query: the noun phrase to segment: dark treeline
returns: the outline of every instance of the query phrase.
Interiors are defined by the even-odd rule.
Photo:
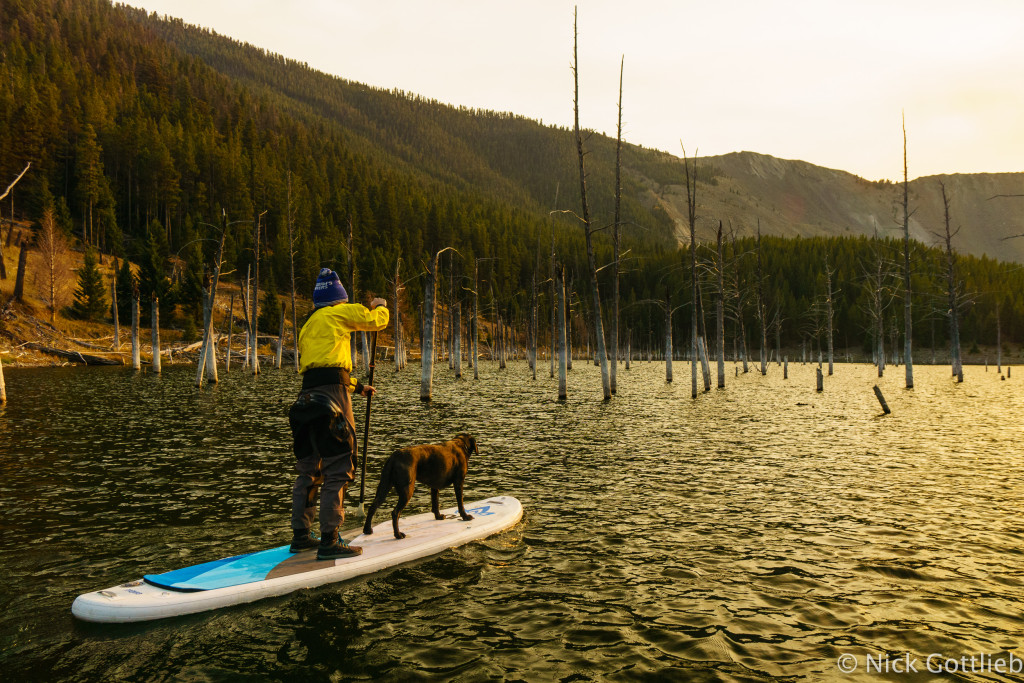
[[[496,297],[506,301],[528,284],[537,243],[549,245],[553,229],[561,255],[580,252],[570,217],[551,217],[560,181],[549,169],[564,169],[568,188],[572,170],[569,137],[509,115],[469,112],[351,84],[208,32],[102,1],[14,0],[4,3],[0,55],[0,177],[13,177],[25,162],[33,161],[33,173],[23,181],[6,212],[36,221],[46,207],[53,207],[64,230],[84,243],[143,264],[143,297],[156,290],[163,305],[198,315],[202,266],[212,259],[222,219],[231,224],[224,248],[227,268],[241,274],[253,259],[253,221],[265,210],[261,288],[282,291],[288,281],[287,206],[290,173],[298,291],[309,292],[319,265],[342,268],[349,221],[353,225],[357,296],[386,291],[386,278],[400,255],[413,272],[404,274],[413,311],[422,300],[419,261],[443,246],[454,246],[466,262],[493,256],[485,272]],[[626,214],[633,225],[643,225],[644,241],[668,244],[672,223],[632,201]],[[567,190],[558,204],[569,205]]]
[[[550,306],[551,243],[573,286],[574,349],[587,345],[586,259],[582,226],[571,213],[579,204],[572,132],[509,114],[465,109],[348,82],[217,34],[100,0],[4,0],[0,14],[0,179],[12,180],[29,161],[33,167],[0,209],[0,215],[36,222],[51,207],[61,228],[80,243],[137,264],[140,294],[159,296],[162,324],[194,328],[201,321],[202,281],[226,224],[224,277],[237,282],[254,262],[254,222],[260,222],[260,289],[271,295],[290,290],[290,255],[294,251],[297,290],[307,295],[320,266],[331,266],[346,278],[347,236],[352,225],[356,299],[388,293],[400,257],[405,329],[416,330],[423,296],[423,265],[438,249],[454,247],[440,262],[447,279],[454,268],[458,284],[441,289],[465,295],[478,262],[482,315],[513,321],[523,335],[535,271],[542,310]],[[762,240],[768,309],[773,327],[769,337],[789,347],[820,337],[825,258],[834,270],[836,345],[868,348],[872,331],[864,271],[873,260],[897,258],[895,243],[863,239],[766,239]],[[688,301],[687,252],[677,250],[672,220],[627,172],[623,177],[622,339],[631,328],[634,348],[659,345],[666,318],[657,305],[669,290],[676,302]],[[976,295],[963,303],[965,343],[994,343],[996,305],[1000,305],[1003,340],[1024,340],[1021,273],[999,262],[963,257],[959,268],[965,291]],[[915,343],[929,347],[934,314],[936,343],[944,342],[943,255],[919,245],[915,267]],[[743,316],[751,353],[756,358],[760,334],[753,304],[739,295],[755,286],[754,239],[744,238],[726,246],[728,330]],[[595,134],[587,139],[588,186],[596,229],[610,224],[614,194],[614,141]],[[643,167],[643,175],[665,184],[682,184],[682,163],[666,154],[625,145],[623,167]],[[715,254],[701,247],[703,309],[710,322],[717,293],[709,266]],[[688,339],[691,311],[684,307],[674,317],[675,339]],[[611,240],[598,231],[595,246],[599,267],[611,262]],[[896,331],[900,316],[887,307],[883,329]],[[120,291],[130,292],[132,274],[123,269]],[[288,244],[289,205],[296,242]],[[890,277],[884,284],[890,294],[900,286]]]

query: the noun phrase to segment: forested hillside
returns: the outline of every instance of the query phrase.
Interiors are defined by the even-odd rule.
[[[570,213],[579,205],[579,185],[571,132],[509,114],[455,108],[405,93],[380,91],[317,72],[306,66],[207,31],[99,0],[6,0],[0,10],[0,184],[5,186],[31,161],[32,168],[0,209],[4,216],[36,223],[52,207],[61,228],[79,244],[138,263],[142,297],[155,293],[167,311],[162,323],[183,326],[198,319],[203,269],[209,267],[224,225],[227,278],[241,278],[253,261],[259,224],[260,288],[272,295],[290,290],[290,256],[294,254],[298,293],[310,292],[318,267],[330,265],[345,276],[349,228],[353,236],[356,298],[388,293],[400,258],[407,335],[414,333],[423,293],[422,265],[427,256],[448,245],[458,250],[444,270],[453,269],[464,293],[478,259],[485,312],[500,308],[508,318],[525,321],[533,277],[538,279],[544,309],[552,247],[582,292],[586,269],[582,229]],[[665,326],[658,305],[668,291],[677,302],[689,300],[684,253],[677,251],[679,202],[669,196],[683,178],[680,161],[667,154],[626,145],[623,158],[624,325],[656,347]],[[896,259],[896,246],[886,240],[820,238],[763,240],[766,315],[778,324],[781,343],[792,345],[819,334],[825,258],[836,268],[838,342],[863,347],[870,336],[864,274],[880,252]],[[960,263],[967,342],[993,343],[995,306],[1000,305],[1003,339],[1024,340],[1023,281],[1016,268],[966,256]],[[730,246],[728,306],[751,336],[758,323],[748,295],[757,287],[750,219],[734,227],[744,237]],[[920,245],[915,258],[916,338],[931,342],[930,318],[942,315],[944,256]],[[614,141],[595,134],[587,139],[588,189],[596,225],[610,224],[614,194]],[[778,196],[757,197],[732,186],[725,159],[712,160],[698,188],[704,242],[721,218],[739,224],[738,215],[720,215],[715,193],[731,187],[740,207],[778,203]],[[689,328],[690,308],[681,308],[674,321],[679,340]],[[599,264],[611,261],[611,244],[604,233],[597,243]],[[707,267],[704,311],[713,311],[713,276]],[[586,296],[575,298],[574,312],[587,316]],[[601,271],[602,291],[610,293],[611,268]],[[941,317],[935,317],[938,344],[946,337]],[[576,322],[579,343],[585,343],[586,326]],[[886,313],[886,331],[902,324]],[[714,253],[702,248],[701,259],[710,264]]]

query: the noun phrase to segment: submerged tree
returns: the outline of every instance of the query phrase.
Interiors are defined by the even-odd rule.
[[[593,231],[589,213],[586,189],[586,176],[584,164],[584,154],[582,134],[579,122],[578,36],[574,11],[574,51],[573,56],[574,96],[574,130],[577,153],[582,210],[582,220],[584,224],[588,265],[588,271],[593,302],[593,326],[597,353],[601,368],[603,400],[611,400],[611,389],[608,364],[603,327],[602,313],[592,235]]]
[[[696,219],[696,199],[697,161],[696,154],[692,161],[687,159],[685,148],[683,148],[683,156],[687,194],[688,222],[690,234],[691,296],[692,311],[691,320],[691,398],[697,399],[698,328],[697,324],[698,306],[698,296],[695,229]]]
[[[427,277],[424,290],[422,347],[421,356],[421,382],[420,401],[431,401],[434,359],[436,304],[437,277],[438,261],[441,254],[449,250],[454,251],[452,247],[445,247],[434,254],[427,264]]]
[[[909,219],[908,194],[907,151],[905,121],[904,119],[903,132],[904,150],[903,217],[904,247],[903,280],[904,296],[904,358],[906,377],[906,388],[913,388],[912,331],[912,301],[910,261]]]
[[[619,358],[620,298],[619,288],[620,256],[620,233],[621,175],[622,119],[622,89],[624,66],[624,55],[620,64],[619,98],[615,170],[615,188],[613,234],[613,305],[611,339],[611,366],[610,373],[611,393],[617,393],[617,369]]]
[[[959,383],[963,381],[963,375],[959,331],[958,311],[959,303],[958,288],[959,284],[956,279],[956,256],[952,249],[952,238],[959,232],[959,228],[951,231],[950,214],[950,204],[944,183],[940,182],[941,194],[943,203],[945,232],[944,237],[947,258],[946,283],[948,306],[947,314],[950,326],[950,345],[952,373]]]

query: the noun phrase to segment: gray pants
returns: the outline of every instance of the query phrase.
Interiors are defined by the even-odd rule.
[[[301,392],[288,414],[292,427],[297,477],[293,489],[291,526],[294,532],[300,533],[312,527],[316,510],[317,495],[320,494],[319,519],[321,538],[332,539],[344,520],[343,496],[348,484],[353,481],[355,469],[355,437],[351,404],[345,388],[335,385]]]
[[[350,452],[325,458],[313,456],[297,459],[295,468],[298,474],[293,489],[293,500],[291,526],[294,531],[308,530],[312,527],[316,510],[316,500],[318,492],[320,496],[319,515],[320,532],[322,537],[332,536],[344,521],[343,495],[348,485],[353,479],[354,471],[354,454]]]

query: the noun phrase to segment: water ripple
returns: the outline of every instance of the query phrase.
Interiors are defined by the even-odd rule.
[[[234,371],[213,388],[195,390],[190,368],[169,366],[161,378],[114,369],[7,369],[9,404],[0,415],[0,565],[7,579],[0,597],[0,666],[17,679],[160,680],[233,678],[391,680],[817,680],[837,677],[837,656],[1014,653],[1021,642],[1023,506],[1019,417],[1024,401],[1015,384],[973,367],[963,387],[950,382],[947,368],[917,367],[915,390],[901,388],[902,368],[879,381],[871,367],[839,365],[820,395],[814,391],[814,366],[792,364],[788,381],[774,365],[767,376],[727,374],[728,388],[690,400],[689,379],[666,386],[663,364],[640,363],[619,372],[619,395],[603,405],[596,368],[580,362],[570,375],[570,399],[559,403],[544,363],[535,382],[524,366],[482,368],[480,381],[456,380],[440,368],[430,405],[418,401],[418,367],[397,376],[385,368],[377,383],[369,466],[371,490],[383,456],[398,446],[473,432],[480,442],[465,495],[516,494],[527,509],[523,522],[503,534],[377,575],[221,611],[141,625],[99,626],[73,622],[68,609],[76,594],[139,576],[286,541],[292,467],[286,409],[299,384],[294,373],[268,371],[256,380]],[[882,418],[870,387],[879,383],[894,413]],[[419,490],[408,512],[428,510],[430,496]]]

